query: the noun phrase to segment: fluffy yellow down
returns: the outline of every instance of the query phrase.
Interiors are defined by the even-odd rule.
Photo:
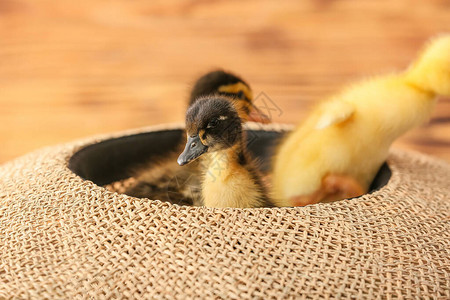
[[[388,150],[393,141],[408,130],[419,125],[428,119],[434,107],[437,95],[450,95],[450,35],[446,34],[433,39],[406,72],[368,79],[352,86],[318,106],[300,126],[289,135],[279,148],[275,159],[273,181],[274,185],[273,196],[278,206],[291,206],[290,197],[310,194],[318,190],[325,175],[330,174],[340,174],[352,176],[367,190],[378,170],[387,157]]]

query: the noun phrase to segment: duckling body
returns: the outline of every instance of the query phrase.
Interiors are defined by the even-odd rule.
[[[197,100],[188,110],[186,118],[186,127],[188,139],[185,149],[178,159],[179,165],[184,165],[197,159],[205,166],[202,173],[201,193],[204,205],[208,207],[238,207],[242,208],[272,206],[254,162],[247,153],[244,144],[244,134],[242,130],[242,121],[230,101],[222,97],[210,97]]]
[[[133,172],[132,176],[136,179],[136,183],[128,188],[125,192],[125,194],[136,197],[157,199],[183,205],[193,205],[198,206],[203,205],[201,193],[200,178],[202,167],[200,163],[196,161],[183,168],[178,165],[176,161],[178,154],[184,148],[182,143],[175,151],[168,155],[163,159],[156,163],[152,162],[145,164]],[[252,92],[248,84],[239,77],[231,73],[220,70],[217,70],[204,75],[197,80],[191,92],[189,100],[189,106],[196,102],[201,96],[214,95],[219,95],[226,96],[227,101],[232,101],[242,119],[246,121],[250,119],[257,121],[264,121],[265,116],[255,109],[252,105]]]
[[[238,154],[242,150],[237,147],[231,149],[212,153],[206,155],[205,160],[206,168],[203,175],[202,190],[202,197],[204,200],[204,205],[208,207],[239,207],[244,208],[270,206],[264,187],[259,174],[250,157],[242,152]]]
[[[156,162],[151,162],[137,170],[134,176],[136,182],[131,186],[126,189],[125,194],[140,198],[148,198],[171,202],[171,203],[181,205],[202,205],[200,190],[200,180],[198,176],[200,169],[199,163],[194,163],[187,168],[182,168],[177,164],[176,159],[178,153],[174,152],[167,155],[166,159],[161,159]]]
[[[350,87],[318,106],[302,124],[281,144],[275,160],[273,181],[274,187],[274,197],[278,206],[300,206],[325,201],[332,201],[345,198],[359,196],[367,191],[375,175],[387,157],[389,148],[393,141],[408,130],[419,125],[428,119],[436,102],[436,95],[450,95],[450,36],[445,36],[433,41],[407,72],[370,79]]]

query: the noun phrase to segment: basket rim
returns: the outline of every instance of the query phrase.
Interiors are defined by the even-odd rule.
[[[273,207],[251,208],[213,208],[201,206],[190,206],[180,205],[162,201],[157,199],[143,198],[139,198],[116,192],[110,191],[103,187],[89,180],[84,179],[69,168],[69,162],[72,157],[84,149],[88,147],[99,143],[118,138],[122,138],[135,135],[168,130],[184,130],[184,124],[178,123],[169,123],[116,132],[109,134],[84,139],[75,146],[64,158],[66,171],[70,172],[81,180],[90,182],[94,185],[92,192],[111,193],[117,196],[123,197],[129,201],[151,201],[155,204],[167,205],[172,208],[177,209],[200,209],[213,212],[231,210],[235,211],[242,210],[257,210],[261,211],[268,210],[308,210],[314,208],[329,208],[353,205],[363,201],[369,204],[374,198],[378,201],[386,200],[389,196],[389,192],[397,189],[401,182],[401,169],[399,166],[403,156],[419,156],[427,160],[434,159],[415,151],[396,149],[391,148],[386,162],[391,172],[391,174],[386,184],[375,190],[361,196],[328,203],[319,203],[302,207]],[[289,124],[282,124],[278,123],[264,124],[249,122],[244,127],[248,130],[257,130],[281,132],[292,130],[296,126]]]

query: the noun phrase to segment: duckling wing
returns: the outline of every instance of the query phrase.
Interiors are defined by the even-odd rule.
[[[314,129],[323,129],[333,125],[341,123],[349,119],[355,112],[355,108],[353,104],[347,102],[339,101],[333,101],[324,103],[321,107],[319,111],[319,115]]]
[[[133,176],[135,180],[134,184],[127,187],[124,192],[127,195],[140,198],[156,199],[182,205],[192,205],[201,203],[197,200],[201,198],[199,172],[200,165],[195,162],[183,167],[179,166],[176,162],[176,156],[169,155],[167,159],[142,165],[140,169],[135,170]]]

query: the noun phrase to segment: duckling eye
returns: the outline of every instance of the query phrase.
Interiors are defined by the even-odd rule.
[[[218,119],[214,119],[208,123],[207,128],[211,128],[215,127],[218,123]]]

